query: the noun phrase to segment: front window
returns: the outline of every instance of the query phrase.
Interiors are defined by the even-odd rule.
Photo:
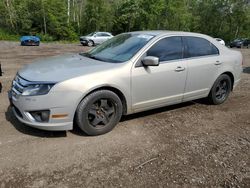
[[[86,53],[82,53],[81,55],[85,56],[90,58],[108,62],[117,63],[124,62],[129,60],[143,47],[154,37],[154,35],[142,34],[130,33],[126,33],[124,34],[120,34],[105,42],[90,51]]]
[[[183,48],[182,41],[181,37],[167,37],[169,38],[165,38],[159,41],[152,47],[148,50],[147,55],[148,56],[153,56],[158,57],[160,62],[175,60],[182,59],[183,57]]]

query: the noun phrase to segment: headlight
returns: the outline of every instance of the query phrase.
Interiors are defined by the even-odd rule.
[[[50,90],[55,84],[33,84],[35,85],[30,85],[24,88],[22,95],[24,96],[28,96],[43,95],[47,94]]]

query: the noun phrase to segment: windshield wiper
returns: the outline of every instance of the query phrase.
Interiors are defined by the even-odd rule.
[[[100,58],[86,52],[84,53],[80,53],[78,54],[92,59],[94,59],[100,61],[111,63],[120,63],[123,61],[120,61],[109,59]]]
[[[99,61],[103,61],[103,60],[93,55],[89,55],[88,57],[92,59],[99,60]]]
[[[86,52],[84,53],[79,53],[80,55],[93,59],[101,61],[105,61],[104,60],[93,55]]]

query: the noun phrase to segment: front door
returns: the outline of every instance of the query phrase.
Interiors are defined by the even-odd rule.
[[[153,56],[158,57],[160,62],[159,66],[143,66],[133,67],[132,72],[132,107],[134,112],[142,111],[144,110],[181,102],[182,100],[185,87],[185,83],[187,75],[187,70],[186,63],[183,59],[183,52],[182,37],[167,37],[160,40],[153,45],[145,54],[145,56]]]

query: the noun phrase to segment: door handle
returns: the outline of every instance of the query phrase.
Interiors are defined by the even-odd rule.
[[[185,68],[180,66],[178,66],[175,70],[176,72],[180,72],[185,70]]]
[[[217,62],[213,65],[221,65],[223,63],[219,61],[215,61]]]

